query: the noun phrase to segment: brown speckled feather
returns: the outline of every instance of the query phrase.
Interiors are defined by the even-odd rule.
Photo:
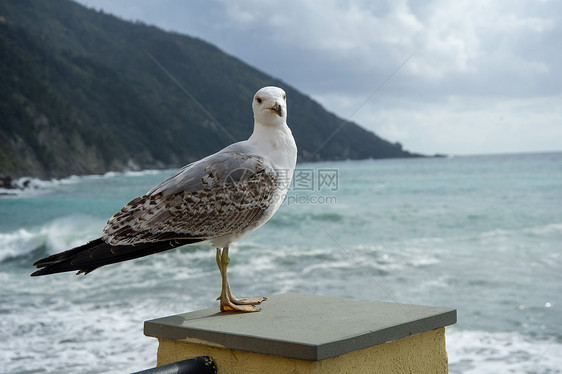
[[[177,174],[161,184],[168,188],[157,187],[148,193],[131,201],[110,219],[104,229],[103,240],[112,245],[120,245],[153,242],[172,239],[182,239],[186,238],[203,240],[246,231],[257,223],[270,206],[277,187],[277,176],[275,171],[260,158],[246,155],[238,155],[234,158],[229,154],[227,166],[222,160],[208,160],[202,165],[190,165],[191,168]],[[179,188],[177,179],[191,182]],[[175,190],[170,194],[170,186]],[[232,166],[233,159],[238,163]],[[185,174],[191,175],[188,179]],[[197,175],[197,180],[192,175]]]

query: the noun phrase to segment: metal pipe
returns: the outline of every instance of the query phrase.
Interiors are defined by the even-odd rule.
[[[176,362],[137,372],[131,374],[217,374],[217,366],[211,357],[207,356],[201,356]]]

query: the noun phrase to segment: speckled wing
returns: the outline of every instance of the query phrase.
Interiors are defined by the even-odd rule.
[[[131,201],[110,219],[105,226],[103,240],[112,245],[120,245],[146,243],[177,239],[194,239],[207,240],[235,233],[240,233],[256,225],[273,202],[278,181],[277,175],[271,164],[260,157],[237,152],[224,152],[215,154],[187,166],[171,176],[146,194]]]

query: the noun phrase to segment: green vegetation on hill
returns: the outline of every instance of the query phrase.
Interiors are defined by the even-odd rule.
[[[400,145],[390,143],[353,123],[347,123],[327,145],[316,151],[344,121],[321,107],[318,103],[286,84],[263,73],[201,40],[137,23],[126,22],[115,17],[89,9],[67,0],[34,1],[30,0],[0,0],[0,175],[50,177],[138,168],[178,167],[216,151],[232,142],[232,136],[237,140],[247,139],[252,130],[251,98],[256,90],[265,85],[278,85],[286,90],[289,100],[289,123],[299,146],[299,161],[402,157],[417,156],[402,150]],[[195,100],[185,94],[149,56],[154,56],[175,78]],[[197,101],[212,115],[203,112]]]

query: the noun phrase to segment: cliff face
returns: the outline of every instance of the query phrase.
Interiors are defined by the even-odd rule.
[[[298,145],[300,161],[400,157],[416,156],[402,150],[400,145],[390,143],[353,123],[349,123],[325,146],[316,151],[344,121],[292,87],[263,73],[203,41],[141,24],[126,22],[66,0],[34,1],[30,0],[0,1],[0,175],[50,177],[140,168],[178,167],[218,150],[231,142],[247,138],[252,130],[251,100],[255,91],[264,85],[279,85],[287,91],[290,109],[289,121]],[[155,58],[185,89],[180,89],[154,60]]]
[[[117,165],[112,165],[112,160],[104,160],[103,151],[95,142],[96,137],[103,136],[102,132],[82,127],[76,112],[68,101],[63,99],[58,93],[49,87],[44,68],[55,63],[41,44],[22,29],[0,25],[0,49],[4,51],[1,61],[0,120],[0,172],[14,176],[30,175],[40,177],[62,176],[70,174],[99,173]],[[119,147],[115,138],[110,146]],[[41,56],[43,64],[37,63]]]

